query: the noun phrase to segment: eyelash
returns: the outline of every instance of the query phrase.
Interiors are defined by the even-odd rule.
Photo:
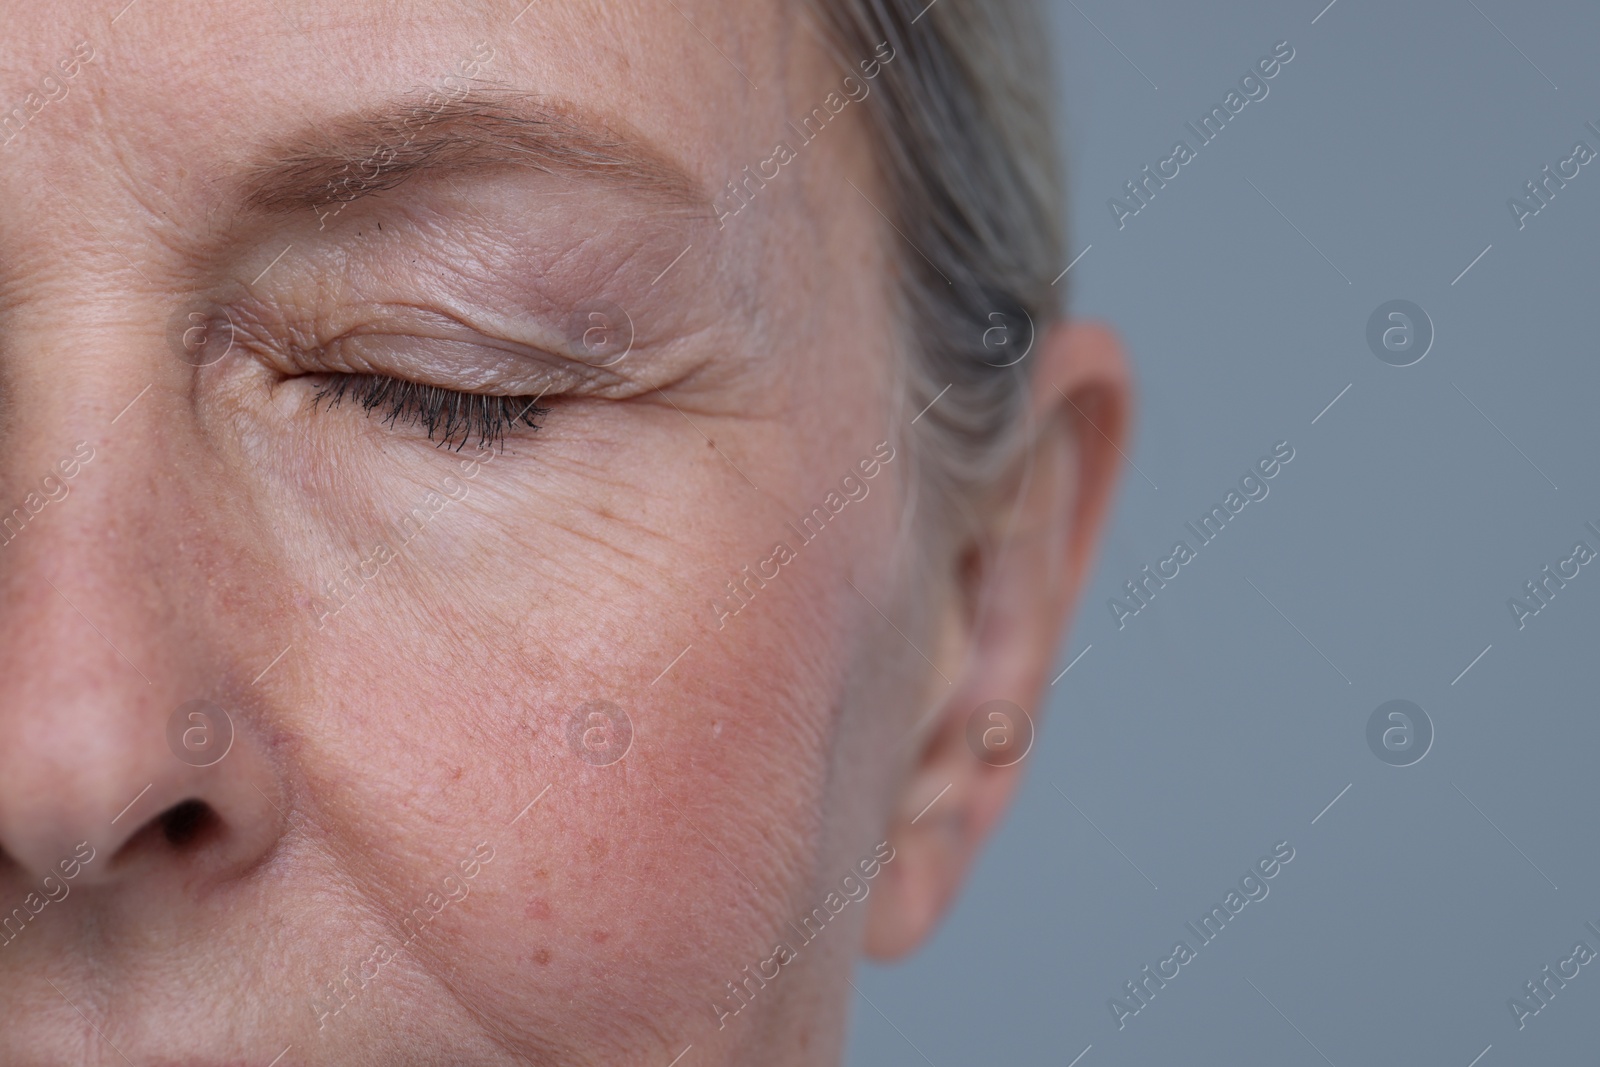
[[[439,434],[438,447],[446,447],[454,443],[458,452],[476,435],[479,450],[498,443],[503,451],[505,434],[520,424],[537,431],[541,426],[537,420],[550,413],[550,408],[537,407],[538,398],[467,393],[378,375],[335,374],[322,384],[312,400],[315,407],[327,400],[330,409],[347,399],[360,403],[369,417],[378,411],[391,427],[400,421],[425,427],[430,441]]]

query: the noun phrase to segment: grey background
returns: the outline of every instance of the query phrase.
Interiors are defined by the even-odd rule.
[[[1519,632],[1506,600],[1600,526],[1595,341],[1600,161],[1586,168],[1519,232],[1505,201],[1582,139],[1600,149],[1584,121],[1600,122],[1600,11],[1591,3],[1336,0],[1206,3],[1056,0],[1054,13],[1073,194],[1071,255],[1093,245],[1067,276],[1074,313],[1115,322],[1139,367],[1141,412],[1127,474],[1102,559],[1056,669],[1090,649],[1051,690],[1019,800],[942,931],[909,963],[860,973],[850,1064],[1055,1064],[1110,1064],[1455,1065],[1592,1063],[1600,1029],[1600,960],[1586,967],[1520,1032],[1506,1001],[1581,939],[1600,952],[1600,856],[1594,843],[1600,566],[1587,567]],[[1175,541],[1280,439],[1297,451],[1270,487],[1119,633],[1105,601]],[[1119,232],[1105,203],[1284,38],[1297,55],[1227,129]],[[1119,1033],[1106,1002],[1177,940],[1275,842],[1287,839],[1297,857]],[[1364,342],[1368,314],[1394,297],[1418,302],[1436,325],[1431,354],[1406,369],[1380,363]],[[1433,750],[1410,768],[1385,766],[1365,744],[1367,716],[1394,697],[1416,701],[1435,724]]]

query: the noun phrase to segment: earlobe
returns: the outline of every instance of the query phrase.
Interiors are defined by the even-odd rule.
[[[1016,790],[1042,709],[1041,699],[1069,611],[1078,596],[1107,514],[1120,460],[1130,401],[1127,371],[1116,337],[1107,329],[1091,324],[1060,324],[1043,339],[1031,382],[1027,433],[1012,473],[982,509],[988,523],[944,563],[956,607],[947,613],[947,641],[956,659],[942,669],[954,682],[949,700],[927,725],[889,825],[888,840],[897,855],[869,902],[866,950],[873,958],[890,959],[909,953],[926,938],[955,897],[975,856]]]
[[[865,952],[874,959],[891,960],[911,952],[923,942],[951,904],[980,845],[1001,814],[1020,773],[1021,762],[995,766],[974,754],[970,733],[971,715],[945,714],[937,721],[938,733],[929,739],[889,835],[892,863],[886,861],[868,904]],[[1017,729],[1028,729],[1018,720]]]

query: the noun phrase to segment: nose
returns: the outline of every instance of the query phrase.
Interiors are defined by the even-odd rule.
[[[173,473],[174,466],[140,458],[138,423],[130,417],[118,425],[118,441],[5,449],[0,464],[0,491],[17,498],[17,512],[0,500],[0,696],[0,881],[9,865],[34,879],[71,870],[78,883],[195,884],[196,878],[227,878],[248,870],[272,848],[284,829],[284,791],[266,741],[264,692],[248,677],[266,663],[244,663],[218,602],[218,536],[206,526],[204,493]],[[40,495],[41,471],[52,471],[50,486],[64,491]]]

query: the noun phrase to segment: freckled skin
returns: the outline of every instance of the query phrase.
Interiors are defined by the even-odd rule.
[[[669,1063],[692,1043],[694,1065],[837,1063],[854,959],[905,952],[950,900],[962,868],[1004,801],[926,818],[927,846],[898,835],[944,781],[907,786],[938,701],[967,699],[947,544],[901,524],[913,494],[890,295],[896,240],[854,185],[886,203],[861,108],[852,107],[722,229],[712,211],[664,212],[598,181],[513,166],[422,178],[361,200],[270,217],[240,207],[239,169],[267,146],[397,98],[419,99],[474,55],[480,84],[529,91],[656,147],[712,196],[840,78],[796,8],[703,0],[682,7],[542,0],[531,8],[247,0],[221,7],[142,0],[120,13],[83,0],[44,5],[1,0],[0,106],[29,113],[0,150],[0,523],[82,441],[96,454],[0,556],[0,1064],[268,1063],[336,1065]],[[488,447],[437,448],[418,424],[315,400],[319,374],[433,374],[437,386],[536,399],[550,414]],[[571,326],[599,296],[631,315],[635,350],[599,372],[573,358]],[[229,308],[236,346],[206,367],[178,358],[183,309],[199,295]],[[180,759],[173,709],[198,698],[225,709],[234,735],[220,763]],[[871,904],[846,903],[813,941],[795,928],[892,835],[903,856],[882,866]],[[983,695],[1036,693],[1064,607],[1052,599],[1013,679],[986,678]],[[794,527],[882,446],[896,452],[813,541]],[[67,898],[7,928],[6,917],[85,843]],[[729,987],[773,958],[779,941],[802,947],[740,1007]],[[168,840],[160,815],[192,799],[208,812],[190,844]],[[758,586],[748,578],[782,541],[794,556]],[[52,70],[65,90],[35,111],[27,97]]]

